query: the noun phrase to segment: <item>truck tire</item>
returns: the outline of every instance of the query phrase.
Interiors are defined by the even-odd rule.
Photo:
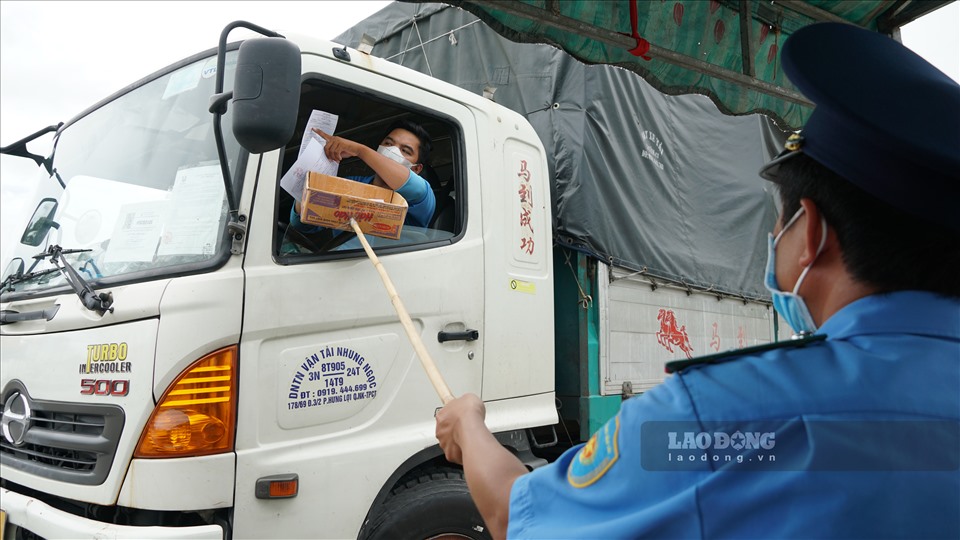
[[[383,504],[374,512],[361,533],[360,538],[371,540],[466,538],[477,540],[491,540],[484,523],[469,494],[462,471],[450,468],[430,468],[409,477],[391,492]]]

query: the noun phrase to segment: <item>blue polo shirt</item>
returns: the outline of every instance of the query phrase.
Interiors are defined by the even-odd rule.
[[[620,412],[586,444],[568,450],[558,461],[518,478],[511,491],[508,538],[960,538],[960,301],[928,293],[908,291],[862,298],[841,309],[818,330],[828,338],[802,347],[776,349],[722,363],[689,367],[645,394],[625,401]]]

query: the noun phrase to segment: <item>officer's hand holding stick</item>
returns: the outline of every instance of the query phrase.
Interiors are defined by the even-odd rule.
[[[485,408],[481,399],[474,394],[467,394],[458,399],[454,398],[422,342],[388,275],[355,220],[351,218],[350,224],[360,240],[367,255],[379,273],[404,328],[430,380],[445,406],[437,414],[437,437],[446,457],[452,461],[463,465],[465,478],[472,497],[485,522],[492,537],[497,539],[506,538],[509,509],[508,503],[513,482],[527,471],[525,465],[515,456],[501,445],[484,424]]]
[[[392,303],[429,379],[444,405],[453,400],[454,397],[425,347],[411,320],[386,271],[370,246],[355,219],[351,218],[350,225],[356,233],[367,255],[377,270],[390,297]]]

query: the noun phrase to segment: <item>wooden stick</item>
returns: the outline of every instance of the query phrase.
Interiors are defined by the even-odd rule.
[[[429,379],[444,405],[454,399],[450,390],[425,347],[410,318],[395,288],[386,271],[370,246],[356,221],[352,217],[349,223],[356,233],[367,255],[377,270],[409,339],[414,348]]]

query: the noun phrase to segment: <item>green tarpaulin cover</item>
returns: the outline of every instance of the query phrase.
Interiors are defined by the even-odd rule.
[[[812,110],[784,75],[779,64],[779,50],[786,38],[799,28],[820,21],[843,21],[888,34],[895,33],[900,26],[947,3],[942,1],[880,0],[762,0],[491,0],[485,1],[453,0],[446,2],[469,11],[508,39],[519,42],[553,44],[584,63],[617,65],[638,73],[652,86],[669,95],[695,93],[709,96],[723,113],[736,115],[761,112],[773,118],[782,128],[799,129]]]

